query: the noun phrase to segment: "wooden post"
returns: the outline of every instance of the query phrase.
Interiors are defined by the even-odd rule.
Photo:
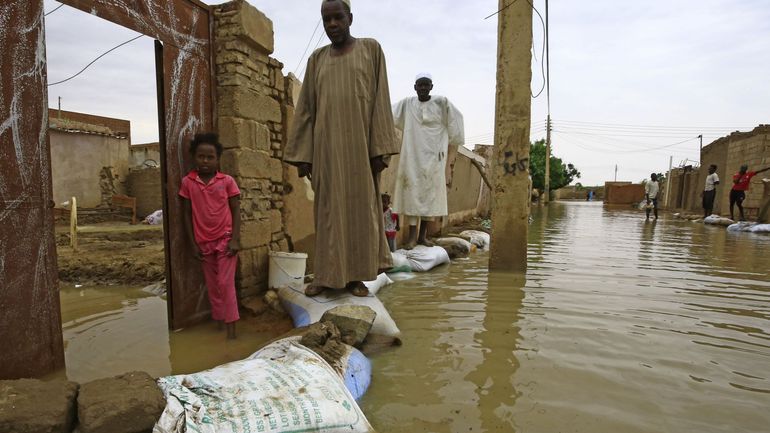
[[[522,272],[526,271],[528,222],[530,210],[529,177],[530,149],[531,87],[532,6],[527,2],[513,2],[500,0],[498,19],[498,51],[495,136],[494,155],[490,163],[494,187],[492,191],[493,197],[490,270]]]
[[[77,227],[78,223],[77,218],[77,204],[76,197],[72,197],[70,203],[71,203],[70,226],[70,244],[74,252],[78,250]]]

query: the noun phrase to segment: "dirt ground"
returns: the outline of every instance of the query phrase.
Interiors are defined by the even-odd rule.
[[[91,226],[79,227],[78,236],[78,248],[76,252],[70,247],[69,227],[56,227],[59,278],[63,283],[88,285],[95,284],[106,285],[117,284],[126,285],[155,283],[165,278],[165,262],[162,227],[143,225],[132,226],[125,223],[105,223]]]

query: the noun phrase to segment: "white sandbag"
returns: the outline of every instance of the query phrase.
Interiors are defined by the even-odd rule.
[[[446,250],[440,246],[428,247],[419,245],[410,250],[400,250],[396,252],[406,256],[411,268],[415,272],[426,272],[440,265],[451,262],[449,256]]]
[[[376,280],[363,283],[367,288],[371,294],[375,294],[379,292],[385,286],[393,284],[393,280],[389,278],[387,274],[381,272]]]
[[[475,245],[483,251],[489,250],[490,246],[490,235],[486,232],[474,230],[467,230],[460,233],[460,235],[465,237],[469,237],[471,244]]]
[[[371,383],[372,370],[371,363],[367,357],[357,349],[348,345],[343,345],[342,349],[343,353],[339,356],[339,362],[334,365],[330,365],[344,382],[345,386],[351,394],[357,401],[361,399],[368,389]],[[266,354],[265,350],[274,351],[269,345],[251,355],[248,359],[264,358]],[[279,340],[299,343],[303,337],[300,336],[294,336]]]
[[[770,224],[757,224],[750,228],[751,233],[770,233]]]
[[[395,273],[389,274],[389,276],[394,282],[405,281],[415,278],[416,276],[414,273],[410,272],[397,272],[399,273]]]
[[[145,218],[145,222],[150,225],[158,225],[162,224],[163,218],[163,210],[157,210],[149,215]]]
[[[403,249],[392,253],[391,254],[393,262],[393,267],[387,271],[388,273],[411,272],[412,270],[411,266]]]
[[[729,226],[736,222],[728,218],[721,217],[717,215],[712,215],[705,218],[703,222],[706,224],[714,225]]]
[[[400,336],[400,331],[387,310],[379,299],[372,293],[365,297],[353,296],[348,290],[326,290],[317,296],[309,297],[304,294],[304,289],[284,287],[277,291],[282,304],[293,320],[295,327],[302,327],[318,322],[326,311],[341,305],[362,305],[370,307],[377,315],[369,334],[392,338],[395,342]]]
[[[732,224],[727,227],[727,231],[732,232],[750,232],[752,228],[752,227],[756,225],[756,223],[747,222],[743,221],[745,222],[740,222],[733,224]]]
[[[167,406],[153,429],[153,433],[179,433],[190,432],[213,433],[235,433],[258,432],[281,433],[308,431],[331,433],[371,432],[372,428],[351,394],[335,371],[315,352],[291,340],[280,340],[261,350],[251,358],[227,364],[199,373],[158,378],[158,384],[167,399]]]

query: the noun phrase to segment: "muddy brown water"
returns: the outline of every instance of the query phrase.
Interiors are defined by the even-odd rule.
[[[374,382],[360,404],[373,426],[382,433],[421,432],[768,432],[770,417],[770,236],[726,233],[725,229],[669,219],[646,224],[638,212],[603,207],[601,203],[558,202],[545,209],[535,209],[529,242],[529,268],[526,276],[488,273],[485,252],[386,288],[379,295],[402,330],[404,346],[372,356]],[[250,355],[256,346],[275,336],[240,325],[238,341],[227,342],[211,323],[176,333],[166,331],[166,301],[133,288],[67,288],[61,290],[68,378],[83,381],[139,369],[156,376],[197,371]]]
[[[669,220],[646,224],[638,212],[604,208],[601,203],[558,202],[545,209],[536,209],[529,240],[529,267],[526,277],[487,273],[487,258],[482,254],[384,290],[381,297],[403,332],[404,346],[372,359],[375,373],[373,383],[361,406],[378,432],[586,432],[769,432],[770,424],[770,236],[728,234],[725,229]]]

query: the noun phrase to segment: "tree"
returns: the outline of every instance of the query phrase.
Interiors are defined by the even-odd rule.
[[[581,174],[573,164],[566,164],[559,158],[552,154],[550,158],[550,183],[549,187],[553,191],[568,185],[575,179],[581,177]],[[545,155],[546,151],[545,140],[541,139],[531,144],[530,155],[530,171],[533,182],[533,187],[543,192],[545,180],[544,174],[545,170]]]

